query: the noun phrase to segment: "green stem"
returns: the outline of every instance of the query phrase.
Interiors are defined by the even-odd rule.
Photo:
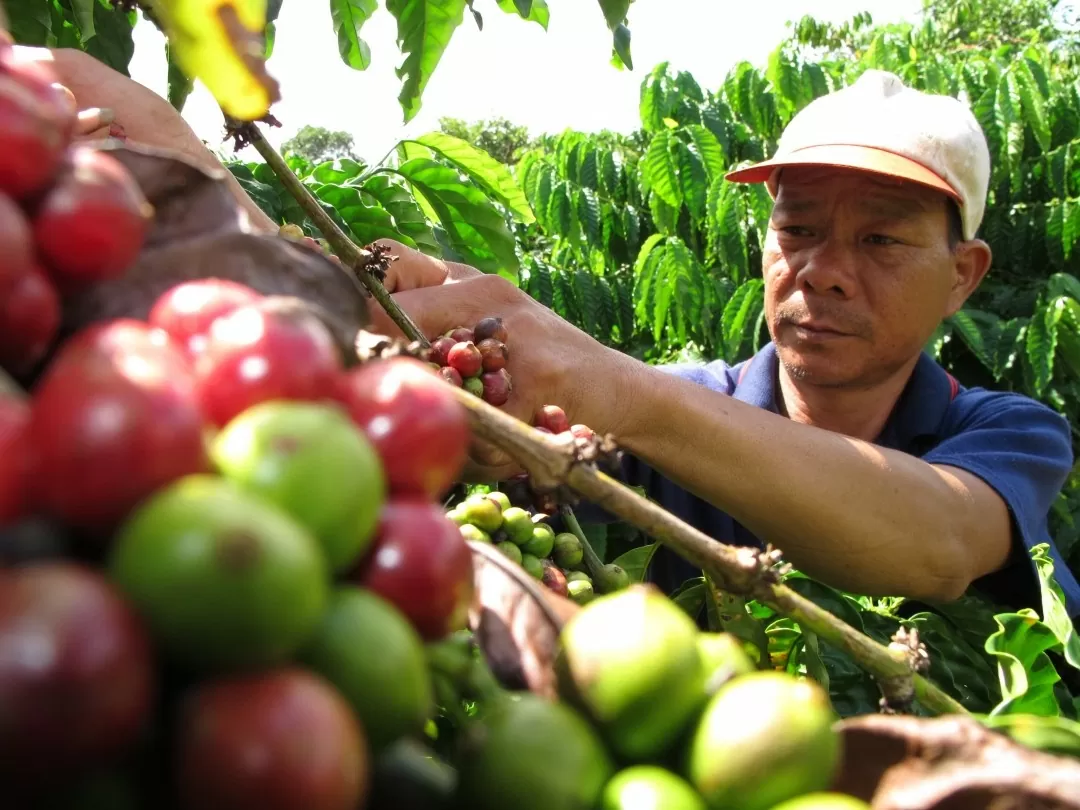
[[[379,303],[398,327],[410,340],[418,341],[425,347],[430,345],[428,340],[404,311],[400,308],[380,281],[368,269],[377,260],[373,253],[356,245],[323,209],[320,203],[303,184],[272,145],[266,140],[255,124],[251,124],[246,127],[251,143],[293,197],[327,240],[337,255],[356,274],[349,276],[363,285],[364,289]]]
[[[560,508],[560,512],[566,524],[570,530],[578,539],[582,545],[585,565],[589,570],[590,576],[595,580],[601,576],[604,568],[604,563],[595,552],[580,526],[571,507],[563,504]]]

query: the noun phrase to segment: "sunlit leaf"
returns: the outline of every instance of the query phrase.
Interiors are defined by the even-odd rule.
[[[527,224],[535,221],[535,217],[523,190],[516,181],[509,168],[486,153],[463,140],[441,132],[431,132],[412,140],[427,147],[453,163],[491,196],[510,209],[518,219]]]
[[[411,121],[420,110],[422,95],[454,32],[460,25],[464,17],[465,0],[386,0],[386,8],[398,20],[397,41],[405,58],[396,75],[404,81],[398,99],[404,112],[404,122]]]
[[[359,35],[360,30],[364,24],[378,8],[378,0],[331,0],[330,6],[333,25],[338,41],[339,52],[344,63],[357,70],[365,70],[369,65],[371,60],[370,47]]]
[[[228,115],[243,121],[256,120],[266,115],[271,105],[280,98],[278,83],[267,73],[262,55],[262,39],[266,23],[266,0],[151,0],[151,5],[164,27],[174,48],[177,63],[186,75],[199,79],[207,88]]]

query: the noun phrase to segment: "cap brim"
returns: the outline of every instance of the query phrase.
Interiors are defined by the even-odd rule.
[[[733,182],[752,183],[767,182],[777,169],[790,166],[806,166],[835,167],[867,171],[917,183],[942,191],[957,201],[961,202],[961,195],[937,174],[918,162],[893,152],[866,146],[838,144],[807,147],[788,154],[782,158],[769,160],[725,174],[726,179]]]

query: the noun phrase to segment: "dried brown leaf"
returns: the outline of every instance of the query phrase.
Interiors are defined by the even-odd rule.
[[[122,278],[93,285],[70,294],[64,302],[64,336],[92,322],[118,317],[145,318],[157,297],[178,282],[207,277],[223,278],[243,283],[266,295],[294,296],[317,306],[343,346],[352,347],[356,332],[370,323],[366,300],[344,270],[319,253],[275,235],[255,232],[226,184],[226,170],[210,172],[173,153],[136,145],[104,142],[95,146],[107,151],[127,167],[154,208],[154,220],[140,257]]]
[[[1080,761],[1027,748],[985,727],[969,716],[947,716],[929,719],[906,716],[865,715],[841,720],[837,726],[843,737],[844,759],[833,788],[870,802],[874,810],[1080,810]]]
[[[475,570],[475,596],[469,619],[479,645],[492,671],[503,686],[509,689],[528,690],[552,700],[556,699],[555,659],[562,627],[578,608],[575,604],[552,593],[490,544],[470,542]]]

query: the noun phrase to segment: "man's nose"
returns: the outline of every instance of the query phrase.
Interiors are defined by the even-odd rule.
[[[854,248],[831,236],[823,239],[808,251],[803,262],[797,271],[796,280],[798,286],[807,288],[820,295],[832,295],[846,298],[851,296],[854,289],[855,270],[857,259]]]

